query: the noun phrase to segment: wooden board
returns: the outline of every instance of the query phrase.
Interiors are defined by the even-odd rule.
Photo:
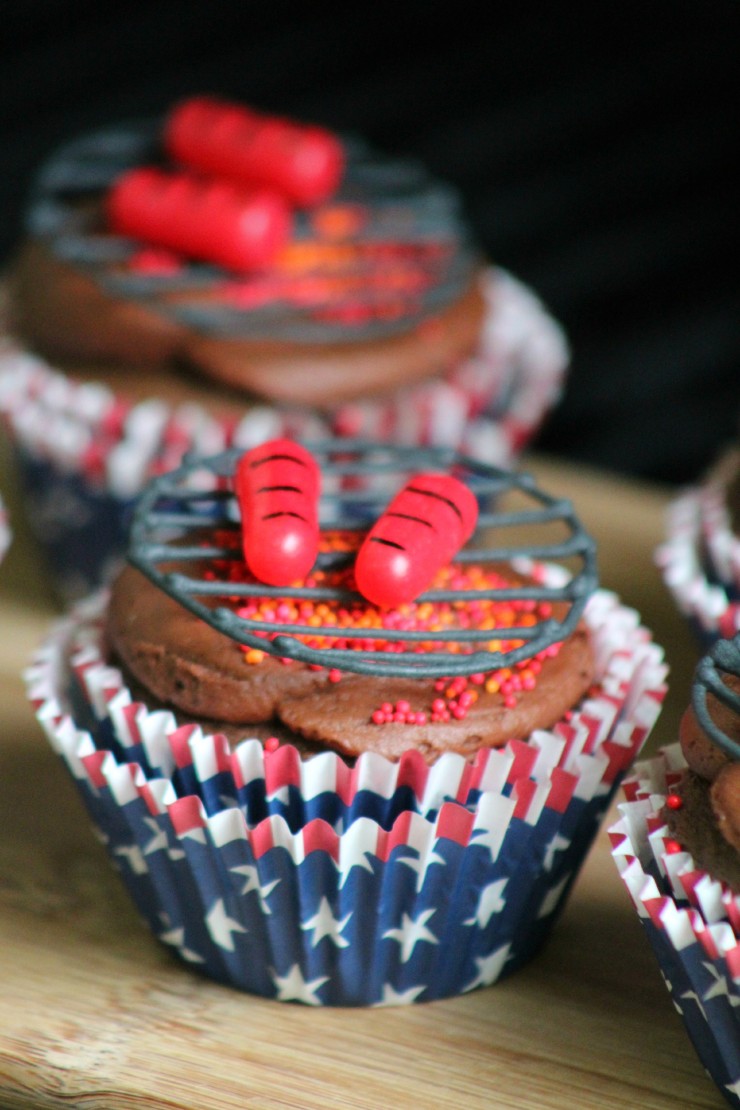
[[[141,924],[93,835],[76,794],[27,707],[19,674],[55,611],[37,554],[19,518],[8,466],[0,484],[14,517],[16,539],[0,573],[0,1102],[4,1110],[79,1106],[91,1110],[338,1110],[342,1108],[506,1108],[510,1110],[668,1110],[726,1105],[695,1057],[601,833],[548,946],[528,967],[499,984],[458,999],[397,1009],[329,1010],[266,1001],[214,985],[192,973],[153,940]],[[653,565],[652,552],[662,536],[666,491],[540,458],[527,463],[546,490],[569,496],[600,544],[601,581],[639,610],[666,650],[673,673],[671,691],[650,748],[673,739],[697,656],[692,639],[676,613]]]

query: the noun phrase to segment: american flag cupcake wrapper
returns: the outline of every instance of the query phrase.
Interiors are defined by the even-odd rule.
[[[429,768],[412,754],[395,764],[368,754],[351,767],[330,751],[302,761],[288,744],[270,753],[249,738],[232,749],[220,737],[175,727],[168,713],[149,712],[128,698],[120,676],[99,654],[99,623],[104,597],[90,598],[56,629],[27,671],[28,691],[47,736],[71,773],[114,864],[153,933],[196,969],[224,983],[273,998],[317,1005],[386,1005],[441,998],[495,982],[530,958],[548,935],[613,794],[656,720],[665,690],[663,657],[633,612],[601,590],[588,608],[602,673],[593,693],[565,722],[524,742],[481,754],[472,765],[450,753]]]
[[[651,760],[640,762],[623,786],[627,801],[620,805],[621,819],[609,829],[612,855],[654,951],[667,986],[701,1062],[729,1104],[740,1108],[740,897],[699,869],[688,852],[676,852],[660,813],[671,784],[685,764],[679,745],[672,745]]]
[[[218,420],[194,403],[172,406],[155,399],[130,406],[104,386],[93,383],[79,384],[7,340],[0,350],[0,417],[9,429],[26,492],[26,512],[40,543],[45,547],[63,598],[81,597],[105,579],[123,551],[126,520],[138,493],[152,476],[178,466],[186,452],[211,456],[231,446],[247,448],[272,437],[284,435],[319,439],[330,435],[355,436],[408,444],[453,446],[494,465],[508,466],[517,458],[561,394],[569,355],[563,332],[529,289],[505,272],[494,268],[487,273],[485,289],[489,307],[477,353],[436,380],[398,390],[390,399],[367,399],[349,403],[330,414],[266,405],[253,406],[240,421]]]

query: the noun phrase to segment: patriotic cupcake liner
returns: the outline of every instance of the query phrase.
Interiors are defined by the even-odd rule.
[[[609,829],[612,855],[654,951],[667,986],[701,1062],[730,1105],[740,1108],[740,896],[699,869],[688,852],[676,851],[661,815],[666,795],[686,764],[678,744],[663,749],[655,758],[636,764],[635,774],[623,783],[627,801],[619,806],[622,818]]]
[[[134,702],[118,671],[107,664],[99,643],[105,595],[91,597],[55,628],[27,672],[28,693],[47,736],[74,779],[90,815],[141,915],[155,935],[195,969],[233,987],[281,1000],[337,1006],[398,1004],[454,996],[508,975],[534,955],[551,930],[619,782],[651,731],[665,694],[663,656],[634,611],[623,608],[612,594],[599,590],[587,608],[599,675],[589,698],[550,731],[536,731],[528,741],[481,753],[471,764],[451,752],[430,767],[413,751],[396,763],[365,753],[352,766],[332,751],[302,759],[290,744],[271,751],[249,738],[236,745]]]
[[[0,498],[0,562],[2,562],[4,556],[10,544],[11,538],[10,526],[7,512],[4,505],[2,498]]]
[[[264,404],[249,409],[240,421],[221,421],[196,404],[173,406],[155,399],[129,406],[107,388],[95,383],[79,384],[8,340],[0,351],[0,418],[8,428],[25,491],[25,506],[31,527],[47,555],[60,596],[67,600],[83,596],[108,578],[124,550],[127,524],[135,499],[149,478],[177,466],[187,452],[209,456],[234,445],[245,449],[276,435],[319,438],[331,435],[364,437],[411,445],[434,445],[454,447],[494,465],[509,466],[530,440],[561,393],[569,352],[561,329],[530,290],[501,269],[488,271],[484,285],[488,308],[477,353],[438,379],[398,390],[392,397],[351,401],[329,414]]]
[[[684,491],[672,501],[668,509],[666,524],[667,539],[656,549],[655,560],[679,610],[686,617],[696,636],[701,650],[706,650],[719,638],[731,638],[740,628],[740,587],[736,578],[740,565],[740,540],[732,534],[723,488],[713,483],[706,483]]]
[[[699,509],[703,549],[705,553],[708,576],[723,585],[732,601],[740,601],[740,535],[735,534],[731,508],[728,503],[728,489],[740,471],[740,448],[733,447],[723,454],[708,481],[700,488],[699,495],[700,504]]]

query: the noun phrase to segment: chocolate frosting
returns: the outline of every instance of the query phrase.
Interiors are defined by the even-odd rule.
[[[501,745],[511,738],[526,739],[535,729],[551,727],[585,695],[593,680],[594,666],[588,635],[583,625],[565,642],[556,657],[544,659],[535,690],[522,692],[515,708],[507,708],[501,694],[482,692],[465,719],[422,724],[391,723],[380,725],[371,724],[371,714],[380,703],[407,700],[416,708],[427,709],[436,696],[434,681],[419,679],[394,679],[343,674],[338,682],[332,682],[326,669],[314,670],[300,662],[283,663],[267,656],[256,665],[249,665],[239,645],[179,605],[130,566],[123,571],[113,586],[106,631],[113,655],[157,701],[200,720],[242,726],[246,736],[252,724],[273,721],[315,745],[334,749],[351,758],[370,750],[395,760],[405,749],[418,749],[430,763],[445,750],[471,756],[478,748]]]
[[[246,461],[238,451],[191,461],[151,482],[137,501],[128,551],[131,563],[114,583],[106,629],[112,653],[128,673],[160,702],[199,719],[244,727],[274,721],[307,743],[332,748],[351,758],[369,750],[396,759],[405,749],[419,750],[431,763],[443,750],[467,754],[554,726],[584,696],[593,681],[594,661],[582,615],[596,580],[594,545],[567,502],[539,491],[531,476],[504,471],[446,449],[392,447],[381,442],[331,439],[303,444],[321,471],[321,492],[316,490],[317,548],[308,574],[286,585],[270,586],[254,577],[247,546],[261,543],[259,529],[240,530],[236,521],[255,507],[237,497],[234,476]],[[460,514],[454,491],[460,486],[473,517],[464,543],[451,562],[431,563],[423,591],[397,607],[372,604],[358,589],[354,565],[371,526],[412,476],[454,474],[441,517],[421,505],[419,516],[391,513],[401,531],[383,541],[414,559],[430,555],[427,538]],[[425,541],[417,548],[413,537],[421,529]]]

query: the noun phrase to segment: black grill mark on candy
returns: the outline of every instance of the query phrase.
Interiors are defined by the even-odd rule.
[[[304,492],[300,487],[289,485],[277,485],[273,486],[262,487],[255,492],[259,494],[271,492],[278,492],[282,491],[287,492],[294,492],[300,494]]]
[[[304,460],[293,455],[276,453],[254,461],[249,464],[251,469],[255,469],[267,463],[275,461],[288,461],[293,462],[305,468],[307,464]]]
[[[411,492],[440,501],[448,505],[462,522],[462,515],[459,508],[453,501],[434,491],[422,489],[412,486],[408,486],[406,492]]]
[[[435,530],[431,522],[423,518],[411,514],[395,511],[386,511],[385,516],[403,519],[415,522],[433,530]]]
[[[406,550],[405,546],[396,542],[380,537],[368,536],[369,542],[381,544],[402,551]]]
[[[297,512],[288,510],[284,510],[282,511],[278,511],[266,514],[261,517],[261,520],[265,521],[281,517],[292,517],[306,523],[308,519]]]

